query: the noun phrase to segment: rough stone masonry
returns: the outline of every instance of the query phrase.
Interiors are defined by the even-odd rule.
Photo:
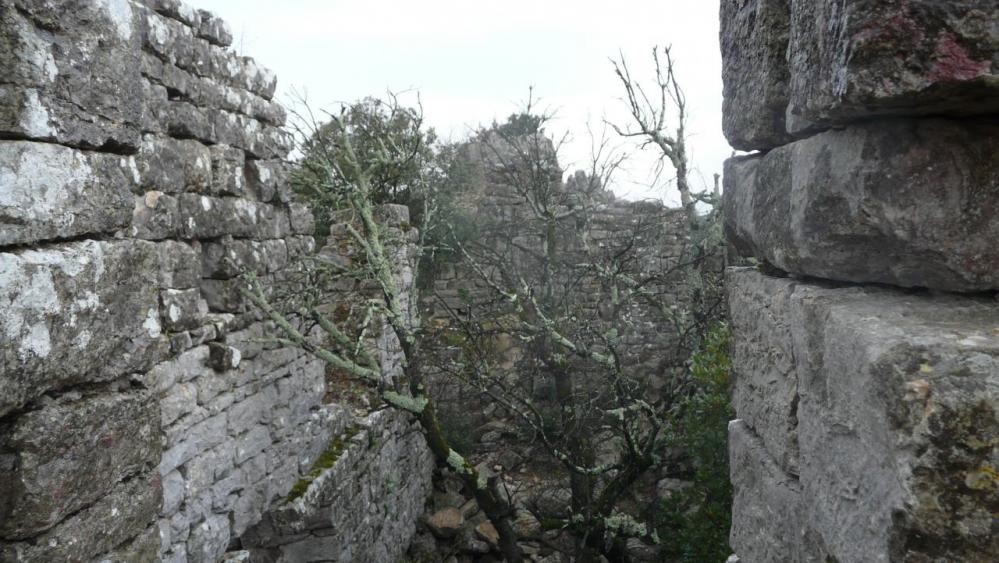
[[[999,550],[999,253],[999,5],[993,0],[721,0],[725,133],[734,148],[756,152],[727,161],[724,198],[727,237],[744,255],[756,258],[768,267],[731,269],[728,274],[737,419],[730,426],[731,477],[736,490],[730,543],[742,561],[892,562],[997,561]]]
[[[430,455],[408,421],[381,413],[367,416],[328,402],[323,364],[299,352],[261,343],[267,329],[236,292],[237,276],[247,269],[274,280],[298,257],[315,249],[311,212],[291,199],[284,159],[290,148],[283,108],[273,101],[275,75],[228,49],[232,34],[219,18],[172,0],[0,0],[0,562],[125,561],[215,562],[231,548],[251,547],[250,557],[275,557],[272,544],[289,543],[287,560],[383,561],[404,551],[429,489]],[[345,433],[359,436],[322,475],[322,494],[310,493],[290,506],[288,492]],[[290,523],[289,510],[309,518],[306,532]],[[328,532],[364,524],[366,532],[347,536]],[[282,534],[293,529],[297,535],[284,542]]]

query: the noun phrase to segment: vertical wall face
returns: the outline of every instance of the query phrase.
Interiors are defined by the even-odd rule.
[[[731,544],[743,561],[994,561],[999,555],[999,449],[999,254],[999,139],[996,76],[999,71],[999,5],[983,1],[820,0],[780,2],[722,0],[722,42],[726,73],[726,133],[734,147],[767,151],[727,162],[724,199],[728,238],[741,251],[788,273],[779,277],[751,269],[732,269],[727,276],[734,344],[736,421],[730,426],[731,477],[736,489]],[[755,76],[783,76],[784,84],[761,93]],[[777,34],[786,37],[786,57],[759,55],[773,52]]]
[[[232,37],[223,21],[173,0],[0,0],[0,561],[215,561],[269,510],[284,504],[288,493],[336,438],[359,423],[393,446],[380,451],[381,466],[425,452],[405,424],[356,418],[349,409],[327,404],[324,365],[300,352],[261,345],[266,329],[236,292],[237,275],[251,269],[268,281],[280,278],[296,257],[314,250],[310,212],[290,199],[284,160],[289,148],[282,108],[271,100],[277,82],[271,73],[226,48]],[[422,504],[429,463],[413,464],[412,504]],[[405,543],[413,529],[411,519],[396,524],[394,540]]]

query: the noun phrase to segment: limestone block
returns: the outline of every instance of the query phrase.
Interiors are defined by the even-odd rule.
[[[0,7],[0,118],[0,131],[6,134],[86,148],[136,149],[139,144],[139,123],[142,116],[142,100],[139,73],[139,32],[133,4],[125,0],[83,3],[66,0],[4,0]]]
[[[213,195],[228,195],[240,197],[252,196],[247,189],[247,184],[244,173],[245,160],[244,153],[240,150],[224,145],[213,145],[211,149],[212,178],[211,191]]]
[[[178,101],[168,100],[163,103],[158,111],[157,116],[163,129],[171,136],[175,137],[195,139],[209,145],[219,142],[212,121],[213,110],[202,109],[186,101]]]
[[[131,563],[149,561],[157,561],[161,546],[160,526],[151,526],[125,546],[120,546],[113,551],[96,559],[94,563]]]
[[[795,325],[788,347],[793,355],[798,384],[797,434],[800,451],[799,482],[804,503],[799,517],[805,526],[802,553],[843,561],[943,560],[989,561],[999,547],[993,516],[999,503],[999,490],[994,485],[999,439],[999,304],[990,299],[916,293],[869,287],[822,286],[769,277],[748,268],[730,271],[731,298],[743,300],[739,287],[780,296],[790,294],[787,324]],[[775,498],[762,478],[740,475],[741,470],[734,473],[737,498],[750,499],[738,506],[749,512],[752,504]],[[746,553],[753,542],[733,543],[746,560],[760,560]],[[755,525],[746,515],[746,532]],[[768,321],[761,321],[753,330],[762,330]],[[744,518],[737,509],[735,522]],[[757,361],[766,362],[766,350]]]
[[[311,235],[315,234],[315,225],[314,216],[311,209],[307,205],[297,202],[293,202],[289,204],[292,231],[297,234],[306,235]]]
[[[288,251],[285,241],[281,239],[262,241],[234,240],[206,243],[202,246],[202,273],[205,278],[224,279],[232,279],[247,272],[270,273],[283,269],[288,263]]]
[[[180,208],[180,201],[175,197],[159,191],[151,191],[133,197],[133,208],[130,233],[132,237],[147,240],[161,240],[178,236],[181,229],[182,220]]]
[[[289,133],[279,128],[238,113],[222,110],[213,110],[207,114],[210,121],[213,140],[245,150],[252,157],[265,160],[282,159],[286,157],[292,148],[292,140]]]
[[[179,383],[171,387],[165,392],[160,401],[161,419],[162,426],[166,428],[178,420],[196,411],[198,406],[198,386],[194,383]]]
[[[235,461],[238,465],[259,454],[272,444],[272,440],[267,426],[257,425],[235,440],[236,449],[235,454]]]
[[[838,123],[874,115],[896,114],[967,115],[996,113],[999,108],[999,28],[994,24],[999,18],[999,5],[993,0],[968,0],[957,2],[944,2],[937,0],[895,0],[876,2],[865,0],[791,0],[792,12],[790,47],[788,51],[791,78],[787,128],[794,133],[818,124]]]
[[[199,10],[200,20],[200,25],[196,27],[198,37],[200,37],[215,45],[222,47],[227,47],[231,45],[233,38],[231,30],[228,24],[223,20],[211,12],[204,10]]]
[[[188,139],[176,139],[148,134],[143,136],[141,147],[136,159],[141,180],[140,185],[144,189],[173,194],[179,194],[186,191],[199,192],[205,191],[212,183],[212,162],[210,148],[197,141]]]
[[[89,561],[122,545],[143,533],[154,523],[161,501],[161,484],[159,474],[154,471],[130,478],[91,506],[74,514],[54,528],[28,542],[7,544],[0,544],[0,560],[13,563],[46,563],[54,561]]]
[[[196,526],[191,529],[191,535],[187,542],[188,554],[189,561],[196,562],[214,562],[219,560],[225,552],[229,542],[229,522],[227,517],[222,515],[212,515]]]
[[[133,159],[115,155],[83,152],[52,144],[21,141],[0,141],[0,246],[29,243],[44,240],[73,237],[86,234],[112,232],[129,224],[132,199],[129,191],[135,180],[135,163]]]
[[[184,478],[178,470],[173,470],[163,477],[162,481],[163,493],[163,504],[160,513],[161,516],[170,516],[177,512],[183,502],[185,495]]]
[[[741,251],[793,273],[844,281],[885,283],[908,287],[925,287],[954,291],[983,291],[999,287],[999,216],[990,210],[999,208],[999,193],[995,183],[999,173],[999,126],[985,121],[926,119],[922,120],[885,120],[820,134],[759,156],[732,158],[726,164],[724,200],[727,236]]]
[[[193,194],[182,194],[179,198],[180,214],[183,218],[180,227],[182,237],[195,239],[214,238],[226,235],[243,238],[281,238],[290,234],[290,226],[288,214],[285,210],[266,204],[238,198],[217,198]]]
[[[800,485],[794,477],[782,471],[771,457],[762,442],[742,420],[735,420],[729,424],[729,442],[730,476],[734,490],[732,527],[730,533],[730,545],[745,561],[818,561],[813,557],[806,557],[803,540],[805,533],[802,518],[802,498]]]
[[[201,297],[199,289],[189,289],[183,290],[167,289],[160,292],[160,310],[163,326],[168,331],[180,331],[189,330],[202,325],[208,312],[207,304]]]
[[[156,244],[159,261],[159,287],[178,289],[197,288],[200,280],[200,255],[198,250],[185,243],[173,241],[164,241]]]
[[[200,10],[195,9],[186,3],[180,0],[141,0],[146,5],[159,13],[177,20],[191,27],[196,29],[200,28],[202,15]]]
[[[226,440],[225,428],[227,423],[225,413],[210,417],[192,426],[181,436],[177,442],[164,451],[159,468],[160,474],[167,474],[200,453],[208,450],[220,444]]]
[[[284,202],[289,200],[288,168],[284,162],[277,160],[248,160],[246,164],[245,175],[250,188],[258,200],[268,202],[276,200]]]
[[[158,301],[159,258],[155,244],[141,241],[86,241],[15,253],[0,253],[0,303],[6,304],[0,321],[0,416],[51,390],[73,384],[111,380],[123,375],[148,369],[168,351],[168,341],[162,332]]]
[[[795,318],[793,298],[796,284],[792,282],[775,286],[768,278],[740,274],[729,277],[726,284],[729,292],[729,316],[734,337],[731,350],[734,384],[732,397],[733,405],[740,418],[755,431],[768,454],[782,471],[794,475],[798,475],[798,378],[793,336],[804,329],[800,325],[801,319]]]
[[[787,60],[787,51],[790,32],[790,0],[721,0],[721,46],[723,66],[724,97],[723,108],[723,130],[730,144],[740,150],[766,149],[781,145],[792,140],[786,131],[785,116],[789,100],[788,85],[790,79]]]
[[[160,454],[158,413],[155,404],[143,393],[101,395],[72,402],[61,402],[27,413],[0,427],[0,451],[11,452],[13,464],[0,469],[0,537],[9,540],[26,539],[50,528],[72,513],[93,503],[116,487],[120,481],[156,465]]]

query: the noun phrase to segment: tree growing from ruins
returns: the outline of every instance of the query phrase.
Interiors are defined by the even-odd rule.
[[[655,57],[662,107],[643,114],[644,91],[633,83],[623,58],[616,67],[639,130],[614,127],[623,136],[643,135],[676,169],[684,219],[690,231],[670,257],[655,254],[670,233],[664,220],[669,210],[653,209],[613,243],[599,243],[588,235],[608,181],[621,162],[605,139],[595,144],[590,170],[566,189],[558,162],[558,146],[545,135],[546,116],[528,110],[478,135],[475,145],[490,163],[488,173],[511,190],[525,214],[516,221],[487,225],[463,216],[452,189],[466,181],[467,151],[450,146],[438,151],[442,158],[434,162],[433,135],[423,132],[421,110],[401,108],[396,99],[358,103],[333,116],[297,115],[304,157],[295,180],[332,223],[337,222],[356,250],[349,261],[316,257],[309,267],[311,280],[323,278],[320,287],[347,278],[374,286],[376,296],[365,301],[363,320],[330,312],[319,295],[304,300],[309,291],[293,292],[293,299],[280,299],[251,278],[245,295],[271,318],[283,334],[279,342],[312,352],[338,371],[373,387],[385,404],[415,415],[437,460],[455,472],[497,530],[500,549],[508,561],[521,561],[512,495],[498,476],[484,475],[451,445],[426,377],[432,372],[455,378],[517,418],[567,478],[572,498],[567,512],[536,515],[550,527],[559,527],[575,539],[572,549],[581,562],[603,555],[624,561],[628,538],[657,541],[653,514],[624,508],[637,484],[672,461],[664,452],[681,443],[690,407],[705,390],[682,363],[698,348],[720,302],[701,269],[718,258],[715,209],[699,215],[696,202],[716,203],[710,196],[690,191],[684,129],[685,106],[667,49],[665,72]],[[398,283],[399,242],[414,243],[417,262],[439,252],[450,252],[492,295],[477,311],[451,311],[450,340],[460,352],[445,360],[422,349],[428,341],[440,343],[442,334],[425,335]],[[639,374],[629,359],[625,340],[642,321],[638,310],[651,311],[668,331],[669,358],[650,374]],[[382,321],[403,353],[401,378],[387,378],[379,358],[365,343]],[[500,336],[517,340],[527,352],[515,375],[499,368],[495,342]],[[381,204],[396,201],[408,204],[418,221],[404,229],[385,227],[378,219]],[[679,125],[671,135],[665,132],[667,99],[675,101]],[[551,397],[535,397],[532,379],[551,381]],[[674,299],[678,287],[693,299]],[[651,376],[661,390],[650,394]]]

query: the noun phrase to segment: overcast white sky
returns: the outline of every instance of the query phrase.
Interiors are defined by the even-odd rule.
[[[623,50],[635,74],[651,79],[650,50],[653,45],[673,44],[680,79],[687,93],[690,114],[689,131],[695,169],[694,185],[708,184],[731,151],[721,133],[721,86],[718,41],[718,3],[714,0],[509,0],[495,2],[461,0],[188,0],[196,6],[216,12],[230,23],[235,37],[234,48],[277,72],[279,81],[278,100],[288,104],[292,90],[305,91],[312,106],[332,108],[339,102],[392,91],[419,90],[427,121],[441,136],[459,139],[479,125],[502,119],[519,108],[532,85],[542,107],[557,110],[555,128],[573,134],[562,158],[564,167],[586,162],[591,150],[586,126],[589,120],[598,131],[604,118],[626,123],[627,116],[609,58]],[[650,189],[651,169],[649,155],[634,159],[627,174],[619,176],[615,192],[629,198],[662,197],[675,204],[676,190]]]

